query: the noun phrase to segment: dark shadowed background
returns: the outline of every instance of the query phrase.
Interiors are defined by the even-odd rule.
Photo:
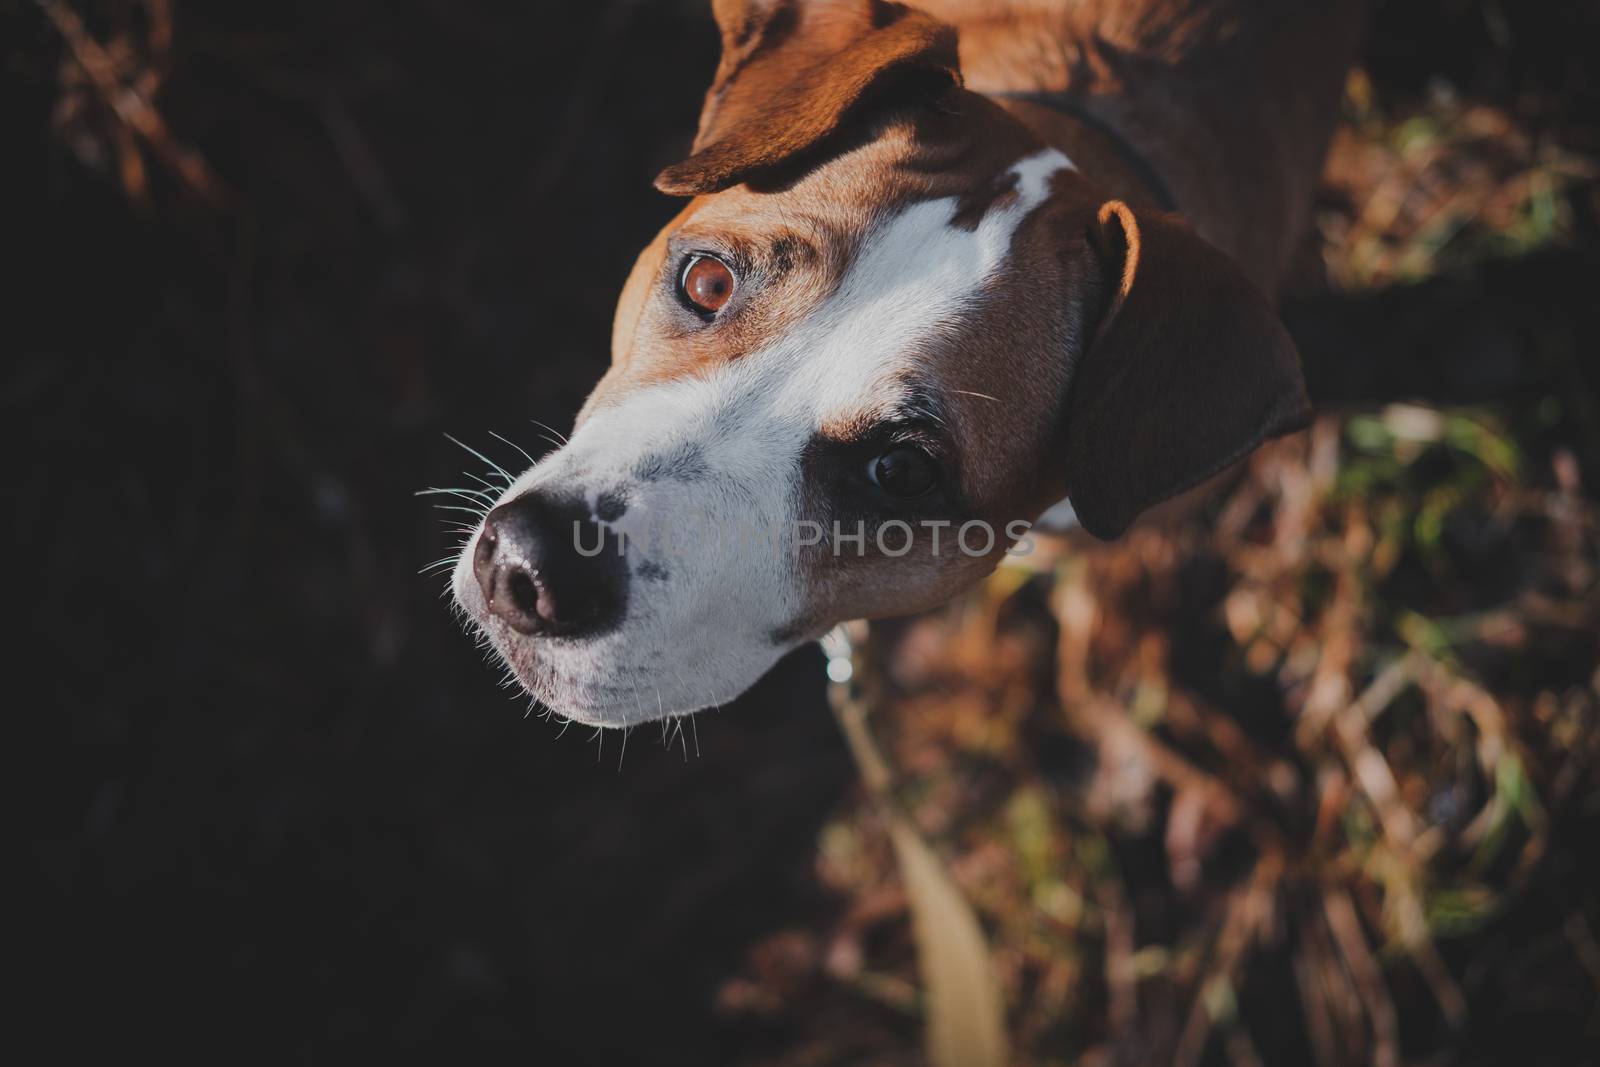
[[[43,740],[20,743],[24,868],[43,877],[45,907],[16,920],[43,950],[22,971],[59,1052],[159,1049],[177,1060],[324,1061],[364,1057],[706,1065],[785,1048],[793,1018],[719,1010],[717,992],[760,934],[821,923],[842,905],[814,876],[818,830],[857,786],[824,700],[819,655],[797,653],[747,696],[667,741],[643,729],[627,745],[531,717],[460,630],[423,566],[454,543],[419,490],[482,468],[446,432],[510,467],[523,460],[491,430],[536,454],[546,448],[534,418],[564,430],[607,361],[611,308],[635,254],[677,208],[649,185],[685,148],[716,56],[716,33],[700,0],[563,4],[329,0],[266,4],[0,0],[0,105],[7,184],[2,407],[19,438],[7,488],[14,566],[11,715]],[[1596,150],[1593,5],[1394,0],[1381,6],[1366,57],[1371,80],[1389,100],[1421,99],[1442,84],[1554,128],[1569,149]],[[114,69],[155,103],[166,130],[129,130],[72,47],[73,10]],[[1593,248],[1592,215],[1571,231]]]

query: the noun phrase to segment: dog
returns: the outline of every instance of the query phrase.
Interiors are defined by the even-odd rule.
[[[637,259],[615,312],[611,366],[579,413],[571,440],[510,483],[471,534],[451,574],[456,605],[535,699],[585,725],[624,726],[720,704],[740,695],[786,652],[848,619],[911,613],[937,605],[988,574],[1047,508],[1099,538],[1116,538],[1146,509],[1213,478],[1268,439],[1303,427],[1310,412],[1298,355],[1271,302],[1306,217],[1359,32],[1362,5],[1352,0],[932,0],[911,6],[879,0],[713,0],[723,49],[689,155],[657,176],[657,189],[690,200]]]

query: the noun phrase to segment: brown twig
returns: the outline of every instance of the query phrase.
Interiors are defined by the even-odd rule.
[[[126,128],[138,136],[169,171],[195,196],[213,207],[226,207],[234,198],[228,187],[199,154],[178,141],[144,91],[123,79],[114,60],[88,31],[79,15],[61,0],[35,0],[38,6],[50,20],[69,48],[74,59],[104,101]]]
[[[1282,865],[1276,856],[1268,855],[1259,862],[1250,882],[1230,896],[1221,929],[1215,941],[1211,965],[1200,976],[1192,1006],[1172,1061],[1175,1067],[1197,1067],[1204,1052],[1209,1034],[1220,1023],[1233,1027],[1233,1018],[1220,1018],[1212,1002],[1215,988],[1224,988],[1231,996],[1238,983],[1238,976],[1249,951],[1257,941],[1271,911],[1274,892],[1282,873]]]
[[[1323,894],[1324,915],[1339,951],[1349,969],[1371,1025],[1373,1042],[1371,1061],[1373,1067],[1400,1067],[1398,1014],[1381,971],[1368,946],[1366,936],[1348,892],[1339,890]]]

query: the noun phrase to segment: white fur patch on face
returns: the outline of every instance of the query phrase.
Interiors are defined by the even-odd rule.
[[[807,321],[773,346],[767,358],[783,365],[783,403],[789,418],[809,423],[808,430],[866,407],[882,386],[899,377],[927,341],[960,325],[962,315],[1004,264],[1016,227],[1049,196],[1051,176],[1074,166],[1064,154],[1051,148],[1019,161],[1010,171],[1017,181],[1015,198],[992,207],[972,231],[951,225],[957,202],[953,198],[915,203],[888,219],[865,243],[836,293]]]
[[[754,683],[799,637],[777,642],[773,636],[819,606],[806,604],[795,555],[780,539],[794,531],[803,450],[819,428],[833,420],[882,408],[932,339],[960,327],[965,313],[1000,272],[1019,224],[1049,196],[1051,176],[1073,165],[1061,152],[1047,149],[1013,165],[1014,194],[996,201],[973,229],[954,226],[957,198],[916,202],[879,222],[864,239],[836,291],[797,326],[763,348],[706,373],[650,387],[595,411],[567,445],[516,480],[497,504],[535,490],[586,498],[597,520],[601,496],[626,501],[626,510],[608,524],[627,534],[630,577],[627,616],[617,630],[583,642],[552,641],[518,635],[487,614],[472,574],[473,537],[458,563],[453,580],[458,602],[534,695],[559,713],[591,725],[629,725],[730,700]],[[761,531],[780,537],[775,547]]]

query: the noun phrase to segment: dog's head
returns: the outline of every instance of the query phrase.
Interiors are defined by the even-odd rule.
[[[921,12],[880,0],[715,0],[724,51],[690,157],[659,175],[658,189],[694,198],[641,255],[621,294],[612,340],[612,367],[583,408],[570,442],[514,481],[468,543],[452,579],[458,603],[536,698],[585,724],[624,725],[725,702],[745,690],[785,651],[845,619],[910,612],[938,603],[990,571],[1028,521],[1065,495],[1089,532],[1114,537],[1144,508],[1207,477],[1305,416],[1298,357],[1270,306],[1228,259],[1175,218],[1113,202],[1002,109],[961,86],[954,31]]]

